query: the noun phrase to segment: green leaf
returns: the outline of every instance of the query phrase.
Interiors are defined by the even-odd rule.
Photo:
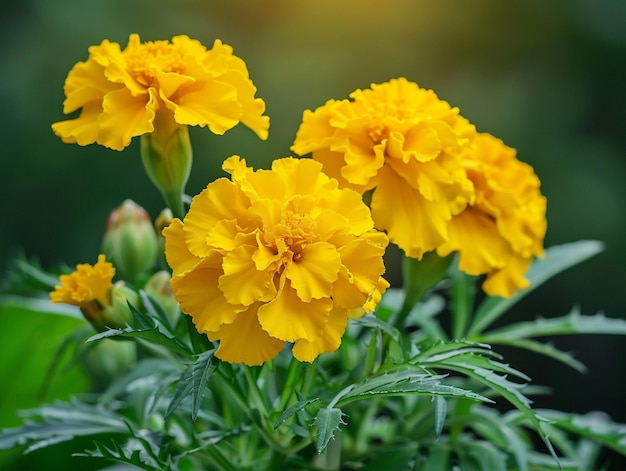
[[[401,341],[400,340],[400,332],[396,328],[392,326],[388,323],[371,314],[369,314],[360,318],[354,319],[350,321],[354,324],[369,328],[375,328],[380,330],[386,333],[397,342]]]
[[[300,411],[309,405],[319,400],[319,398],[313,398],[315,399],[302,400],[291,406],[282,413],[276,422],[274,426],[274,431],[278,428],[291,417],[291,416]]]
[[[457,455],[459,460],[460,468],[464,471],[482,471],[486,470],[493,471],[506,471],[506,455],[490,443],[473,439],[457,444]]]
[[[433,396],[432,400],[434,404],[435,420],[435,434],[437,438],[441,435],[444,426],[447,410],[447,403],[445,397],[441,396]]]
[[[538,412],[547,419],[552,422],[552,425],[572,433],[598,442],[605,446],[614,450],[622,455],[626,456],[626,424],[616,423],[610,420],[608,416],[601,412],[592,412],[584,415],[570,414],[558,411],[550,410],[542,410]]]
[[[164,417],[165,420],[175,411],[183,400],[190,396],[192,401],[192,421],[196,420],[205,392],[206,394],[208,380],[218,367],[219,363],[213,356],[216,351],[213,349],[198,355],[196,360],[186,368],[180,377],[173,396]]]
[[[601,312],[594,315],[581,315],[579,308],[575,307],[567,315],[555,318],[539,318],[533,321],[515,323],[493,330],[481,337],[482,340],[489,343],[504,339],[518,339],[532,337],[550,336],[576,334],[595,334],[618,335],[626,335],[626,319],[608,318]]]
[[[329,443],[330,439],[334,438],[334,434],[339,428],[340,424],[345,425],[342,419],[343,414],[340,408],[333,407],[331,408],[321,408],[318,412],[313,425],[317,428],[316,435],[316,449],[318,453],[322,453]]]
[[[416,394],[455,397],[462,397],[478,401],[493,402],[475,392],[440,383],[441,376],[435,376],[414,368],[397,371],[389,372],[366,380],[361,384],[352,388],[336,402],[341,406],[355,401],[377,397],[398,396]]]
[[[186,345],[176,338],[167,336],[161,332],[155,327],[144,330],[136,330],[131,327],[129,327],[122,329],[110,329],[90,337],[86,342],[91,342],[103,338],[107,338],[119,336],[121,337],[136,338],[142,339],[154,344],[163,346],[188,358],[192,358],[193,355]]]
[[[441,471],[451,469],[450,464],[450,449],[448,445],[445,445],[436,443],[428,447],[428,452],[426,462],[421,467],[417,468],[421,471]]]
[[[484,330],[521,299],[552,277],[557,274],[597,254],[603,250],[603,244],[597,241],[580,241],[548,248],[543,259],[534,260],[526,276],[531,285],[525,290],[519,291],[509,298],[489,297],[480,305],[475,315],[474,320],[468,332],[468,337],[476,336]]]
[[[557,456],[542,425],[543,419],[536,415],[531,406],[531,401],[521,393],[521,389],[526,385],[510,382],[505,375],[501,375],[496,372],[511,373],[522,378],[528,378],[524,374],[501,363],[474,355],[463,354],[456,357],[451,357],[437,362],[427,363],[430,368],[440,368],[452,370],[478,380],[498,393],[518,409],[532,424],[548,448],[554,459],[558,461]]]
[[[75,400],[66,403],[57,402],[24,412],[24,417],[38,417],[40,421],[26,420],[22,427],[2,430],[0,437],[0,449],[6,449],[21,445],[28,445],[25,453],[70,440],[76,437],[94,435],[104,433],[123,433],[127,431],[123,417],[108,409],[83,403]]]
[[[576,359],[570,354],[557,349],[553,345],[528,339],[501,339],[496,337],[490,338],[489,340],[492,345],[506,345],[521,348],[550,357],[565,364],[582,373],[586,371],[585,365]]]
[[[383,469],[386,471],[405,471],[409,469],[409,465],[417,452],[414,446],[394,447],[388,446],[373,454],[373,458],[364,466],[366,467],[358,468],[362,471],[379,471]],[[437,468],[441,470],[445,468]]]

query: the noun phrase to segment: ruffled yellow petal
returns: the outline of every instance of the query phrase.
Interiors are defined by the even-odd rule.
[[[315,341],[310,341],[303,339],[297,340],[294,345],[292,351],[294,356],[300,361],[311,362],[315,360],[320,354],[335,351],[340,346],[342,337],[346,329],[348,316],[346,310],[341,308],[334,308],[331,312],[328,322],[322,334]]]
[[[207,237],[217,223],[224,220],[233,220],[238,221],[240,227],[245,227],[244,221],[249,200],[239,191],[236,185],[224,178],[213,181],[205,190],[193,198],[188,212],[184,221],[184,229],[186,242],[191,253],[200,257],[204,256],[212,248],[207,242]]]
[[[381,172],[380,182],[373,195],[371,203],[372,212],[377,228],[386,230],[391,241],[403,249],[409,257],[421,258],[423,253],[434,249],[447,239],[447,224],[451,217],[448,205],[444,203],[434,203],[427,200],[415,189],[410,186],[403,184],[401,179],[391,169]]]
[[[247,245],[242,245],[230,251],[226,255],[223,260],[223,267],[224,273],[219,279],[219,287],[228,301],[234,304],[250,305],[258,301],[271,301],[276,295],[276,288],[273,282],[273,277],[271,272],[257,270],[253,260],[253,256],[258,247]]]
[[[120,150],[129,145],[132,138],[150,132],[154,130],[153,122],[158,105],[154,91],[150,90],[146,95],[133,96],[127,89],[120,89],[108,93],[103,100],[103,112],[98,119],[98,143],[115,150]]]
[[[276,298],[270,302],[259,307],[258,316],[261,326],[272,336],[288,342],[293,342],[299,339],[315,340],[326,326],[332,306],[332,301],[328,298],[314,299],[306,303],[300,299],[288,280],[283,278]]]
[[[260,325],[256,315],[257,304],[239,313],[234,321],[229,324],[222,325],[219,331],[209,333],[209,340],[221,340],[215,356],[230,363],[243,363],[249,366],[260,365],[276,356],[284,348],[284,342],[269,335]]]
[[[337,279],[341,263],[341,258],[336,247],[326,242],[317,242],[312,244],[304,246],[301,251],[294,254],[292,262],[287,265],[285,272],[286,276],[290,281],[298,296],[304,302],[309,302],[313,299],[328,298],[331,293],[333,284]]]
[[[186,272],[194,267],[199,263],[201,259],[190,252],[185,241],[185,235],[183,230],[184,226],[180,219],[174,218],[168,227],[163,230],[163,234],[165,238],[165,251],[167,262],[172,269],[174,276]]]
[[[469,208],[452,219],[448,226],[448,240],[437,248],[437,252],[441,257],[446,256],[455,251],[459,251],[459,269],[470,275],[478,275],[486,273],[493,269],[505,266],[512,254],[509,244],[501,237],[494,221],[484,213]]]
[[[365,239],[357,239],[340,249],[341,259],[343,267],[341,274],[334,286],[333,297],[336,304],[347,309],[354,309],[362,307],[377,288],[379,281],[379,274],[385,271],[382,257],[385,251],[386,245],[377,245]]]
[[[99,103],[92,103],[84,105],[79,117],[75,119],[62,121],[52,124],[52,131],[66,143],[75,143],[82,146],[88,145],[97,141],[99,127],[97,120],[102,112],[102,105]]]
[[[232,323],[238,313],[244,310],[246,306],[229,303],[218,286],[218,279],[222,274],[222,270],[218,260],[205,260],[194,269],[172,278],[171,285],[181,310],[191,316],[198,331],[202,333],[206,333],[218,331],[222,325]]]
[[[491,296],[511,297],[517,290],[523,290],[529,286],[529,282],[524,276],[530,264],[531,260],[523,257],[514,255],[503,269],[496,270],[488,274],[486,279],[482,286],[484,291]]]

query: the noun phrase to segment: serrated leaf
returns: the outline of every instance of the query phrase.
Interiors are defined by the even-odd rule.
[[[377,397],[399,396],[416,394],[445,396],[452,397],[462,397],[478,401],[493,402],[478,393],[453,386],[441,384],[440,379],[444,376],[436,376],[413,369],[407,369],[388,373],[369,379],[352,388],[337,401],[337,405],[341,406],[355,401]]]
[[[474,320],[468,331],[468,337],[475,336],[482,332],[517,302],[553,276],[597,254],[603,250],[603,244],[597,241],[579,241],[546,249],[544,258],[535,260],[526,275],[530,285],[527,289],[517,292],[509,298],[489,297],[480,305],[475,314]]]
[[[386,333],[398,343],[400,338],[400,333],[395,327],[373,315],[369,314],[360,318],[354,319],[353,318],[352,323],[366,327],[371,328],[375,328],[380,330]]]
[[[293,415],[300,411],[309,405],[319,400],[319,398],[313,398],[315,399],[302,400],[291,406],[282,413],[274,425],[274,431],[278,428],[285,422]]]
[[[490,343],[494,345],[506,345],[524,349],[547,356],[561,362],[582,373],[586,371],[585,365],[576,359],[570,354],[557,349],[553,345],[536,341],[529,339],[501,339],[497,337],[491,338],[490,336]]]
[[[339,430],[339,426],[345,424],[342,419],[343,414],[340,408],[333,407],[331,408],[321,408],[317,414],[313,424],[316,428],[316,449],[318,453],[322,453],[327,446],[330,440],[334,437],[334,433]]]
[[[166,419],[175,411],[183,400],[191,396],[192,404],[192,421],[196,420],[205,392],[206,394],[208,380],[218,367],[219,363],[213,356],[216,350],[211,350],[198,355],[195,361],[187,367],[180,377],[173,396],[164,417]]]
[[[95,335],[86,340],[90,342],[103,338],[107,338],[119,336],[121,337],[136,338],[142,339],[158,345],[161,345],[188,358],[192,358],[192,353],[187,347],[187,346],[174,337],[169,337],[164,334],[155,327],[143,330],[136,330],[131,327],[129,327],[122,329],[110,329]]]
[[[457,340],[451,341],[438,341],[424,348],[410,360],[413,362],[421,361],[435,357],[438,355],[458,354],[462,352],[474,351],[475,352],[480,352],[486,355],[500,356],[491,351],[491,346],[485,343]]]
[[[477,358],[470,362],[461,360],[461,358],[451,358],[443,362],[437,362],[429,365],[433,368],[443,368],[458,372],[475,379],[481,382],[497,392],[519,410],[532,424],[537,432],[545,443],[554,459],[558,462],[558,458],[548,438],[547,434],[543,428],[542,423],[545,419],[541,418],[535,413],[531,407],[531,401],[521,391],[524,385],[509,381],[505,375],[500,375],[492,368],[486,368],[479,363]],[[500,372],[504,366],[506,373],[509,368],[508,366],[491,360],[484,359],[490,364],[494,365]],[[521,373],[517,372],[517,376],[526,377]]]
[[[164,311],[159,303],[155,299],[150,296],[143,290],[139,290],[139,295],[143,305],[146,310],[147,314],[153,319],[157,319],[162,327],[172,336],[175,336],[175,332],[166,313]]]
[[[555,426],[574,434],[599,442],[603,445],[614,450],[626,457],[626,424],[617,423],[612,421],[609,416],[601,412],[592,412],[584,415],[572,414],[551,410],[540,410],[541,415],[551,421],[551,425]]]
[[[490,342],[494,339],[517,339],[535,337],[578,334],[626,335],[626,320],[618,318],[609,318],[600,313],[593,315],[581,315],[579,308],[575,307],[567,315],[554,318],[539,318],[533,321],[521,322],[510,324],[505,327],[496,329],[482,336],[483,341]]]
[[[2,430],[0,434],[0,449],[7,449],[21,445],[27,445],[26,453],[55,444],[71,440],[76,437],[94,435],[104,433],[124,433],[127,429],[122,416],[102,407],[93,406],[74,400],[68,403],[58,402],[21,413],[26,417],[38,417],[38,421],[26,419],[22,427]]]

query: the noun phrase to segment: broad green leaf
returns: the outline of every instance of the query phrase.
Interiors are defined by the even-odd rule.
[[[316,449],[319,454],[327,447],[329,441],[334,437],[334,433],[338,430],[340,425],[345,425],[342,419],[343,414],[340,408],[334,407],[330,408],[326,407],[319,410],[313,424],[316,428]]]
[[[0,296],[0,376],[2,385],[0,389],[0,413],[2,427],[15,426],[21,423],[16,411],[34,407],[44,402],[51,402],[55,399],[67,399],[73,394],[84,392],[89,388],[89,379],[86,373],[79,368],[68,368],[71,363],[71,349],[60,352],[59,347],[69,337],[87,325],[79,311],[72,309],[67,311],[60,305],[50,303],[49,300],[23,298],[10,296]],[[47,377],[53,363],[58,365],[54,375]],[[58,352],[62,358],[56,358]]]
[[[319,398],[313,398],[315,399],[302,400],[293,405],[284,411],[280,416],[274,425],[274,431],[278,428],[292,416],[309,405],[319,400]]]
[[[110,329],[90,337],[86,342],[91,342],[102,338],[119,337],[137,338],[142,339],[154,344],[163,346],[188,358],[192,358],[192,352],[190,352],[186,345],[176,338],[166,336],[155,327],[143,330],[136,330],[131,327],[123,329]]]
[[[489,332],[482,336],[481,340],[489,343],[505,339],[520,339],[532,337],[550,336],[576,334],[626,335],[626,320],[618,318],[609,318],[600,312],[594,315],[581,315],[579,308],[575,307],[567,315],[555,318],[539,318],[533,321],[513,323]]]
[[[525,290],[519,291],[509,298],[489,297],[481,304],[475,314],[474,320],[467,334],[468,338],[478,335],[521,299],[552,277],[557,274],[597,254],[603,250],[603,244],[597,241],[579,241],[546,249],[544,258],[534,261],[526,275],[531,285]]]

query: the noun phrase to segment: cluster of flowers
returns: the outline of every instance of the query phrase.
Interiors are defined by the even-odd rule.
[[[220,344],[215,356],[229,362],[257,365],[274,358],[287,342],[293,344],[293,356],[302,361],[312,361],[320,354],[338,349],[349,318],[371,312],[389,284],[384,279],[383,255],[390,240],[411,257],[419,260],[428,251],[444,257],[457,252],[459,269],[471,275],[486,275],[483,288],[488,295],[508,297],[529,284],[523,276],[533,258],[543,254],[546,204],[533,168],[517,160],[515,151],[491,135],[477,132],[475,126],[434,93],[402,78],[353,92],[348,100],[331,100],[314,111],[306,111],[291,150],[300,157],[310,153],[312,158],[285,158],[274,160],[271,170],[252,170],[239,155],[228,158],[222,166],[231,178],[219,178],[194,198],[186,215],[179,210],[164,231],[166,259],[172,270],[171,286],[182,311],[192,317],[197,330]],[[137,35],[132,35],[125,50],[109,40],[91,48],[88,60],[75,65],[65,83],[65,113],[82,110],[78,118],[53,124],[53,131],[65,141],[82,145],[97,143],[120,151],[136,136],[142,136],[142,154],[147,172],[169,201],[184,189],[191,159],[190,146],[184,144],[188,125],[206,126],[219,135],[241,122],[265,140],[270,123],[243,61],[218,40],[210,51],[184,35],[165,41],[141,43]],[[63,277],[51,300],[85,307],[94,300],[110,305],[113,277],[103,258],[93,267],[81,265],[74,274]]]

